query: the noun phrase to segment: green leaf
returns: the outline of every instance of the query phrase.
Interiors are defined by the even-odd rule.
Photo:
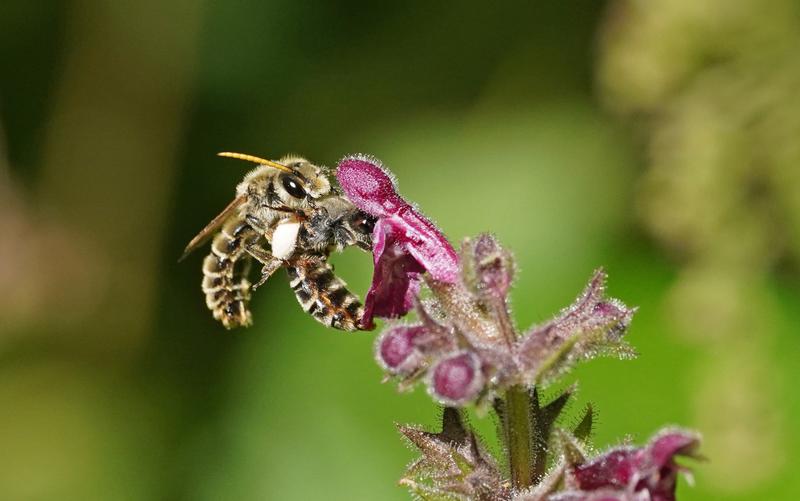
[[[562,412],[575,390],[575,386],[571,386],[557,397],[543,407],[541,409],[541,417],[543,424],[543,429],[549,432],[550,429]]]
[[[594,416],[594,412],[591,404],[587,404],[584,414],[580,421],[574,429],[573,433],[575,437],[584,442],[586,442],[591,435],[593,430]]]

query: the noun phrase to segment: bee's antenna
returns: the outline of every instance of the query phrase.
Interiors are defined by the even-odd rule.
[[[288,173],[294,173],[294,171],[288,167],[280,163],[247,154],[231,152],[219,152],[217,156],[237,159],[252,162],[261,165],[266,165]]]

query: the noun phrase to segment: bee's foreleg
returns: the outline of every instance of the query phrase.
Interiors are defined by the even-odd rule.
[[[284,261],[272,255],[272,253],[255,243],[254,243],[244,248],[246,252],[262,264],[261,276],[257,282],[251,286],[251,290],[255,290],[266,282],[274,272],[284,265]]]

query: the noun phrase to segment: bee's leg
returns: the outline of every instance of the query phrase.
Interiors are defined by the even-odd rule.
[[[284,261],[275,257],[268,251],[256,243],[253,243],[245,248],[246,252],[262,264],[261,276],[257,282],[251,286],[251,290],[255,290],[266,282],[275,271],[284,265]]]
[[[271,252],[265,249],[259,244],[254,242],[246,245],[244,249],[246,253],[253,257],[263,265],[267,265],[268,264],[276,259]]]

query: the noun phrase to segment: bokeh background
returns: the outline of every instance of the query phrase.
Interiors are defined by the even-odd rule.
[[[628,337],[641,353],[636,361],[593,360],[560,384],[581,381],[575,415],[587,401],[600,413],[594,442],[599,450],[627,439],[642,442],[663,424],[681,424],[703,431],[708,462],[696,464],[696,487],[680,482],[680,499],[796,499],[800,491],[800,392],[800,106],[800,5],[794,0],[631,0],[503,3],[487,8],[484,2],[393,2],[4,0],[0,6],[0,467],[0,500],[403,500],[409,495],[395,483],[414,454],[404,446],[392,423],[435,424],[438,411],[422,389],[406,395],[385,384],[372,358],[373,333],[328,332],[302,313],[280,275],[254,296],[255,327],[227,333],[210,318],[200,288],[202,252],[176,264],[184,244],[229,201],[248,165],[213,157],[217,151],[241,151],[274,158],[293,151],[330,166],[348,153],[367,152],[380,157],[398,175],[402,193],[440,224],[453,241],[490,229],[515,251],[520,270],[513,299],[518,323],[542,322],[571,301],[597,266],[609,268],[611,294],[641,307]],[[350,250],[333,261],[355,290],[365,292],[371,274],[368,255]],[[494,427],[489,417],[472,421],[490,441]]]

